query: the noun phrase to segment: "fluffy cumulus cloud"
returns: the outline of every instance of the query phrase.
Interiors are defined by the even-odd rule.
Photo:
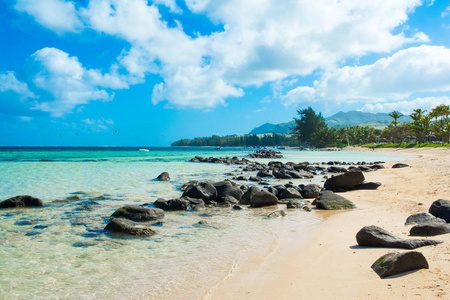
[[[367,104],[362,107],[361,111],[376,113],[377,112],[390,112],[394,110],[399,111],[406,115],[412,113],[414,109],[420,108],[429,111],[429,112],[435,107],[442,104],[450,105],[450,97],[446,96],[442,96],[440,97],[422,97],[416,98],[412,100],[405,100],[397,102],[378,103],[372,104]]]
[[[13,72],[7,72],[3,73],[0,73],[0,92],[5,92],[9,91],[13,92],[17,94],[22,98],[34,98],[35,96],[29,89],[27,84],[19,81]]]
[[[79,31],[82,27],[82,23],[79,18],[74,4],[72,1],[56,0],[18,0],[15,7],[18,11],[24,12],[34,17],[38,23],[45,27],[46,27],[59,33]]]
[[[26,70],[29,75],[27,79],[36,91],[44,95],[46,95],[34,103],[33,109],[49,112],[54,116],[60,116],[73,110],[76,106],[87,103],[92,100],[110,100],[113,95],[105,89],[111,89],[128,88],[127,82],[115,74],[103,74],[97,70],[84,68],[76,57],[72,57],[67,53],[55,48],[44,48],[37,51],[31,56],[26,65]]]
[[[184,8],[197,15],[205,16],[220,29],[207,35],[189,35],[184,30],[181,16],[184,12],[175,0],[100,0],[90,1],[83,7],[73,1],[53,0],[43,0],[38,2],[52,9],[50,14],[34,1],[18,0],[16,9],[32,15],[40,24],[58,32],[76,31],[81,28],[89,28],[101,33],[117,37],[128,42],[129,46],[115,62],[129,74],[128,84],[143,81],[148,74],[157,74],[163,79],[156,83],[151,96],[153,103],[167,101],[171,106],[205,108],[225,103],[226,98],[244,96],[244,89],[249,86],[257,86],[295,76],[306,76],[317,70],[323,70],[327,75],[313,87],[299,87],[284,95],[284,103],[296,103],[302,98],[318,100],[335,91],[342,100],[346,86],[338,86],[340,80],[344,80],[345,76],[356,75],[356,79],[349,77],[347,86],[354,86],[349,95],[351,99],[372,97],[371,93],[362,93],[357,77],[375,80],[385,64],[387,68],[396,61],[402,66],[401,58],[408,55],[416,59],[413,52],[421,49],[427,53],[428,48],[415,48],[406,54],[402,52],[373,66],[333,70],[348,58],[360,57],[372,53],[391,53],[408,44],[427,42],[429,37],[419,31],[407,36],[402,29],[413,10],[424,3],[419,0],[366,1],[352,0],[290,0],[286,1],[268,0],[226,0],[222,1],[204,0],[186,0]],[[40,54],[34,56],[44,69],[48,68],[49,76],[38,76],[34,81],[37,87],[46,90],[55,98],[54,102],[42,102],[35,107],[58,115],[70,110],[76,105],[97,99],[107,100],[109,95],[102,89],[110,79],[117,79],[110,88],[122,88],[123,79],[115,73],[109,79],[99,71],[83,69],[80,62],[66,54],[54,56],[70,66],[65,73],[61,70],[50,70],[53,64]],[[374,92],[376,97],[397,94],[397,99],[407,92],[401,89],[395,92],[392,86],[387,88],[388,92]],[[161,6],[166,6],[175,22],[170,23],[164,19],[159,10]],[[71,92],[60,90],[61,82],[67,85]],[[374,90],[380,86],[382,77],[377,78],[381,81],[373,83]],[[59,109],[50,108],[49,104],[56,102]],[[62,76],[51,76],[61,72]],[[414,78],[409,75],[411,85]]]
[[[428,92],[450,92],[450,49],[440,46],[429,46],[423,45],[402,50],[387,58],[383,58],[370,65],[352,67],[348,66],[325,73],[320,80],[316,81],[312,87],[304,86],[299,86],[286,93],[283,97],[285,105],[304,102],[323,102],[333,99],[344,102],[350,101],[368,103],[395,101],[400,103],[415,93]]]

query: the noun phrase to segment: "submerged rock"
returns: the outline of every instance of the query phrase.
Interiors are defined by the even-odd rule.
[[[266,217],[271,218],[278,218],[286,216],[286,212],[282,211],[283,210],[279,210],[277,211],[272,212]]]
[[[375,247],[396,248],[413,249],[418,248],[423,246],[434,245],[442,243],[442,241],[419,239],[415,239],[405,240],[398,237],[379,227],[373,225],[364,227],[357,233],[356,238],[357,242],[359,246]]]
[[[168,172],[164,172],[160,174],[156,179],[160,181],[170,181],[170,176]]]
[[[409,271],[421,269],[428,269],[429,267],[428,262],[421,252],[409,251],[411,252],[399,253],[389,253],[379,258],[371,267],[380,277],[380,278],[384,278],[398,274],[404,273]]]
[[[27,195],[19,195],[0,202],[0,208],[5,208],[26,207],[40,207],[44,206],[44,203],[41,199],[37,198]]]
[[[401,163],[397,163],[393,165],[392,168],[405,168],[410,166],[407,164]]]
[[[197,198],[201,199],[206,202],[209,202],[213,200],[217,197],[217,191],[215,187],[211,183],[207,182],[200,182],[189,185],[188,187],[187,187],[182,196],[183,197]]]
[[[318,185],[314,184],[309,184],[302,187],[302,189],[301,194],[303,198],[316,198],[319,196],[321,189]]]
[[[127,234],[135,236],[147,236],[155,234],[156,232],[149,226],[142,225],[134,222],[133,221],[121,218],[114,218],[110,220],[110,221],[104,229],[110,231]]]
[[[122,217],[130,220],[139,221],[150,221],[160,219],[164,217],[164,211],[159,208],[150,208],[135,206],[126,206],[116,210],[112,215],[112,217]]]

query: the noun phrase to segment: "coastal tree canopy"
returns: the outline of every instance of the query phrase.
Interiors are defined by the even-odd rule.
[[[301,118],[294,118],[295,123],[295,127],[291,128],[293,133],[297,138],[300,143],[305,143],[320,146],[315,144],[322,144],[321,141],[323,136],[328,134],[328,128],[324,118],[320,112],[317,114],[310,106],[306,109],[296,111]]]

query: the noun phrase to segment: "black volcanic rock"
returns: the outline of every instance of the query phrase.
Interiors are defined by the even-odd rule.
[[[164,210],[157,208],[151,208],[135,206],[127,206],[117,209],[112,215],[112,217],[120,217],[136,221],[148,221],[160,219],[164,217]]]
[[[121,218],[114,218],[110,220],[110,221],[104,229],[110,231],[136,236],[147,236],[155,234],[155,231],[149,226],[142,225],[134,222],[130,220]]]
[[[353,188],[353,187],[363,183],[364,179],[365,179],[363,173],[358,169],[354,169],[354,170],[329,178],[328,178],[324,184],[324,188],[330,190],[335,188],[339,188],[348,189]]]
[[[379,258],[371,267],[380,277],[380,278],[384,278],[414,270],[421,269],[428,269],[429,267],[428,263],[426,259],[421,252],[411,251],[410,252],[398,253],[389,253]]]
[[[41,199],[37,198],[27,195],[19,195],[0,202],[0,208],[5,208],[26,207],[40,207],[44,206],[44,203]]]
[[[364,227],[357,233],[356,238],[357,242],[359,246],[375,247],[396,248],[413,249],[418,248],[423,246],[434,245],[442,243],[442,241],[419,239],[415,239],[405,240],[398,237],[379,227],[373,225]]]
[[[440,199],[433,202],[429,209],[429,213],[439,218],[443,219],[448,223],[450,223],[450,201],[448,200]]]

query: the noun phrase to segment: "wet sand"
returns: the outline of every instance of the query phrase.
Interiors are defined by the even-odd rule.
[[[376,149],[375,151],[397,152],[420,156],[406,161],[410,168],[392,169],[393,162],[384,164],[386,169],[365,173],[366,181],[380,182],[384,184],[376,190],[362,190],[348,192],[342,195],[355,203],[359,208],[351,211],[315,211],[324,218],[324,222],[313,232],[307,241],[297,238],[303,234],[294,232],[281,237],[277,249],[266,259],[246,262],[237,267],[234,273],[218,285],[206,298],[211,299],[450,299],[450,234],[436,236],[431,239],[443,240],[443,244],[415,249],[424,254],[431,268],[382,279],[371,269],[372,263],[384,254],[391,252],[403,252],[409,250],[380,248],[363,248],[357,246],[355,235],[363,227],[369,225],[377,225],[402,238],[413,238],[408,236],[411,226],[404,226],[406,218],[412,214],[427,211],[432,202],[439,199],[450,199],[450,149],[434,148],[421,148],[419,149]],[[350,151],[372,151],[372,149],[355,148]]]

